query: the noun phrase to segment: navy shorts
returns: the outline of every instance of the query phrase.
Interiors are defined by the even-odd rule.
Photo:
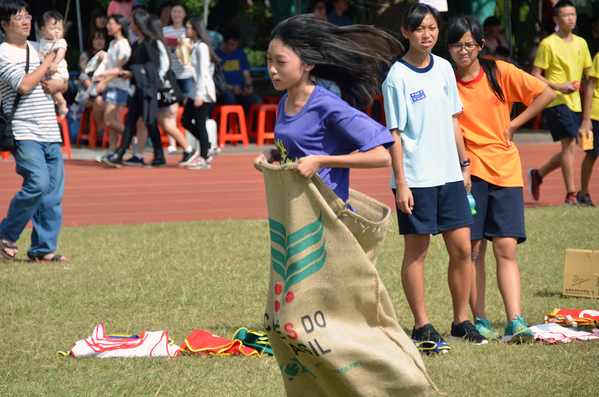
[[[578,139],[578,132],[581,122],[580,113],[572,111],[564,104],[544,109],[544,115],[551,134],[554,141],[558,141],[561,139],[571,137]]]
[[[590,120],[592,121],[593,134],[594,140],[594,149],[585,151],[587,153],[591,155],[598,156],[599,156],[599,121],[594,120]]]
[[[410,188],[414,199],[414,207],[411,215],[402,212],[396,205],[399,228],[399,235],[412,234],[438,234],[442,232],[472,225],[473,221],[465,188],[462,181],[452,182],[440,186],[423,188]],[[392,189],[394,194],[396,194],[396,189]]]
[[[510,237],[517,238],[519,244],[526,240],[524,212],[523,187],[501,187],[487,182],[475,176],[471,177],[472,184],[471,193],[476,202],[475,208],[477,212],[473,217],[475,222],[471,227],[471,240],[477,240],[483,238],[492,241],[492,237]]]

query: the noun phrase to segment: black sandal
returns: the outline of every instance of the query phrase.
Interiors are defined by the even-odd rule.
[[[11,249],[18,250],[17,246],[13,243],[8,243],[7,241],[3,240],[1,242],[1,249],[0,254],[5,258],[9,260],[13,260],[15,257],[15,255],[10,255],[6,250],[7,248]]]
[[[28,258],[28,262],[69,262],[69,260],[63,256],[61,255],[54,255],[52,258],[48,259],[43,258],[48,254],[36,255],[32,254],[28,252],[27,254]]]

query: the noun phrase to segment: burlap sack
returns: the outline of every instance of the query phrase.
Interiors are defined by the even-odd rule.
[[[388,207],[356,191],[350,191],[349,202],[357,213],[346,209],[342,200],[317,176],[310,180],[291,172],[293,165],[274,166],[262,163],[269,216],[271,243],[270,281],[264,320],[266,330],[280,368],[288,396],[426,396],[437,393],[437,389],[427,374],[419,352],[397,322],[388,294],[379,277],[375,267],[377,256],[384,242],[390,214]]]

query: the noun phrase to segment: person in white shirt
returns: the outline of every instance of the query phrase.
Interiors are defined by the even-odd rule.
[[[183,124],[200,142],[200,156],[193,162],[186,166],[189,169],[195,170],[210,169],[210,162],[221,150],[217,147],[210,147],[206,125],[208,106],[216,101],[216,91],[213,76],[215,68],[214,63],[220,60],[212,48],[208,34],[203,22],[199,17],[195,17],[186,22],[186,35],[194,44],[194,48],[191,54],[191,63],[193,67],[193,84],[189,93],[182,119]]]
[[[120,121],[119,112],[121,107],[126,106],[130,85],[129,81],[116,76],[108,76],[99,81],[96,91],[102,94],[105,101],[105,109],[104,120],[105,124],[109,129],[109,145],[108,152],[103,156],[108,157],[115,153],[118,143],[119,137],[124,131],[125,127]],[[121,67],[126,64],[131,55],[131,47],[128,40],[128,31],[127,22],[124,16],[120,15],[111,15],[108,20],[106,27],[109,35],[115,38],[110,44],[104,61],[105,65],[105,70]]]
[[[31,32],[31,16],[26,10],[30,7],[22,0],[5,0],[0,3],[0,26],[6,37],[6,41],[0,45],[0,95],[3,113],[10,115],[17,93],[22,95],[12,122],[13,133],[18,146],[11,151],[16,163],[16,172],[24,178],[22,188],[11,201],[6,218],[0,223],[1,255],[8,260],[13,260],[18,253],[18,249],[15,243],[30,220],[33,224],[30,247],[27,253],[29,261],[67,262],[66,257],[55,254],[62,221],[62,201],[64,186],[64,167],[60,145],[61,138],[53,102],[44,92],[54,93],[66,91],[68,85],[54,79],[43,79],[56,58],[55,50],[48,53],[44,61],[40,60],[38,43],[26,41]],[[29,71],[25,72],[27,60],[29,60]]]

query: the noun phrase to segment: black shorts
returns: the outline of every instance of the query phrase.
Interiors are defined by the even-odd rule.
[[[544,115],[548,125],[548,127],[554,141],[558,141],[564,138],[572,137],[578,140],[578,130],[581,124],[581,120],[580,113],[572,111],[567,105],[563,104],[544,109]]]
[[[398,209],[396,204],[400,235],[411,234],[438,234],[442,232],[459,228],[471,225],[473,221],[465,188],[462,181],[452,182],[440,186],[423,188],[410,188],[414,199],[414,207],[411,215],[404,213]],[[395,196],[396,194],[396,189],[392,189]]]
[[[483,237],[491,241],[493,237],[510,237],[517,238],[519,244],[526,240],[524,212],[523,187],[501,187],[487,182],[475,176],[471,177],[472,185],[471,192],[476,202],[475,208],[477,212],[473,217],[475,222],[471,227],[471,240],[477,240]]]

